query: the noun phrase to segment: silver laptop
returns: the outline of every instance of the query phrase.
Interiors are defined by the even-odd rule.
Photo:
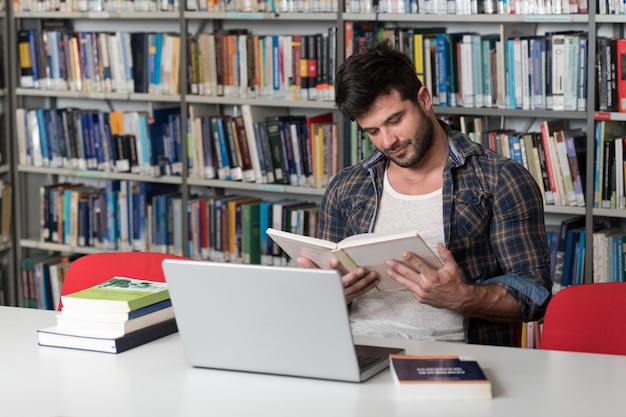
[[[182,260],[164,260],[163,267],[187,361],[191,366],[357,382],[364,381],[389,366],[389,353],[402,353],[403,349],[354,346],[340,276],[336,271]],[[359,356],[364,364],[359,366]]]

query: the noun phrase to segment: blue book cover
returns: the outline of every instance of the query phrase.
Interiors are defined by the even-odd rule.
[[[260,242],[261,264],[273,265],[273,242],[267,234],[266,230],[271,227],[273,221],[272,216],[273,212],[272,207],[273,203],[269,201],[261,201],[259,208],[259,218],[260,238]]]
[[[402,390],[406,389],[415,398],[421,396],[425,398],[492,398],[491,383],[476,360],[470,357],[448,356],[415,356],[399,354],[390,354],[390,366],[393,378],[397,386]],[[427,391],[420,390],[420,386],[428,385]],[[465,388],[461,392],[461,387]]]
[[[37,123],[38,125],[41,154],[43,161],[44,166],[49,166],[50,164],[49,146],[48,139],[48,127],[46,123],[45,115],[46,111],[45,109],[36,109],[35,111]]]
[[[77,34],[78,42],[80,43],[79,50],[79,55],[80,63],[83,86],[82,91],[91,92],[92,90],[93,76],[90,72],[89,57],[87,52],[91,42],[88,38],[88,32],[78,32]]]
[[[578,255],[576,269],[575,280],[575,284],[583,284],[584,267],[584,263],[586,243],[586,233],[584,229],[579,232],[578,247]]]
[[[515,38],[510,38],[506,40],[505,56],[506,55],[505,65],[506,81],[507,85],[506,92],[506,103],[508,103],[508,108],[515,109],[517,105],[516,98],[516,85],[515,78],[516,74],[515,55]]]
[[[122,48],[122,55],[124,71],[124,77],[126,81],[126,92],[134,92],[134,73],[130,35],[128,32],[120,32],[121,39],[120,40]]]
[[[273,98],[281,98],[281,84],[280,63],[281,59],[280,46],[280,39],[279,35],[271,35],[272,45],[272,61],[273,59],[272,68],[272,80]]]
[[[230,169],[230,159],[229,150],[223,123],[223,119],[220,117],[212,117],[212,125],[216,146],[219,150],[217,159],[218,163],[218,179],[231,180]]]
[[[48,56],[47,57],[50,69],[50,84],[52,89],[61,89],[62,83],[61,69],[60,52],[60,33],[56,31],[48,31],[47,34],[48,41],[46,48]]]
[[[509,140],[510,138],[511,154],[511,159],[512,159],[519,163],[523,165],[523,161],[522,157],[520,140],[519,135],[515,133],[510,133],[512,134],[508,134]]]
[[[94,143],[94,150],[96,162],[96,166],[93,167],[93,169],[98,170],[102,170],[105,162],[104,143],[104,136],[103,113],[98,111],[92,114],[93,131]]]
[[[161,74],[160,67],[161,69],[161,63],[163,43],[163,33],[157,33],[155,37],[154,65],[154,70],[152,74],[151,82],[154,86],[154,93],[157,94],[162,93],[161,88],[161,82],[160,78]]]
[[[543,110],[545,107],[545,98],[543,77],[544,69],[543,63],[545,59],[545,45],[543,37],[532,37],[530,40],[530,65],[531,95],[531,110]]]
[[[153,171],[151,166],[152,154],[151,144],[149,139],[149,122],[147,114],[139,114],[139,119],[138,138],[135,139],[141,143],[141,155],[138,155],[141,169],[140,168],[140,173],[144,175],[152,175]]]
[[[106,215],[107,226],[105,230],[106,240],[106,248],[110,250],[117,250],[118,246],[117,244],[119,236],[118,213],[118,202],[120,190],[120,180],[110,180],[105,183],[106,205]]]
[[[437,67],[435,72],[437,81],[437,95],[439,98],[439,106],[447,106],[451,105],[450,99],[449,82],[449,68],[450,64],[449,59],[449,48],[450,50],[448,35],[445,33],[437,33],[436,36],[437,45],[436,60]]]
[[[155,170],[158,170],[158,175],[166,175],[170,167],[165,152],[169,139],[169,116],[175,114],[180,114],[180,107],[174,107],[170,108],[153,109],[152,113],[152,117],[149,124],[149,139],[151,151],[151,166],[156,167]]]
[[[39,67],[41,63],[38,57],[39,55],[39,50],[37,47],[37,32],[34,30],[28,30],[27,32],[28,36],[30,57],[33,84],[34,88],[41,88],[40,81],[41,74],[39,74]]]
[[[84,153],[83,157],[85,161],[86,165],[83,169],[92,169],[97,168],[97,159],[95,155],[95,142],[93,134],[93,116],[91,112],[87,111],[84,111],[80,113],[82,132],[82,137]]]

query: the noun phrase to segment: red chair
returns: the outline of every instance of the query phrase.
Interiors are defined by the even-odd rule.
[[[576,285],[562,289],[553,298],[548,305],[545,316],[540,344],[540,349],[626,355],[626,281],[617,283],[601,283]]]
[[[161,263],[165,259],[189,259],[176,255],[152,252],[108,252],[104,253],[92,254],[78,258],[70,266],[65,275],[60,295],[70,294],[103,282],[117,275],[132,278],[143,279],[160,282],[165,281]],[[62,304],[59,299],[58,310],[62,310]]]

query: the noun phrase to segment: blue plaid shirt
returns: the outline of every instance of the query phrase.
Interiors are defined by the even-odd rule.
[[[460,132],[452,131],[446,123],[441,123],[449,137],[449,153],[443,173],[443,211],[445,244],[454,256],[467,282],[481,285],[495,283],[504,286],[519,304],[523,322],[537,320],[543,316],[551,295],[552,286],[549,249],[546,237],[542,197],[536,181],[523,166],[476,143]],[[359,164],[343,169],[331,182],[322,200],[319,237],[334,242],[355,234],[372,232],[383,187],[383,178],[387,160],[379,151]],[[469,343],[514,346],[516,323],[497,323],[466,316],[464,320],[465,341]]]

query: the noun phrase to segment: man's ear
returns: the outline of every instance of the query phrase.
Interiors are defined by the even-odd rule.
[[[432,98],[430,93],[427,87],[423,86],[418,90],[417,97],[418,103],[423,107],[421,108],[425,111],[430,111],[432,108]]]

